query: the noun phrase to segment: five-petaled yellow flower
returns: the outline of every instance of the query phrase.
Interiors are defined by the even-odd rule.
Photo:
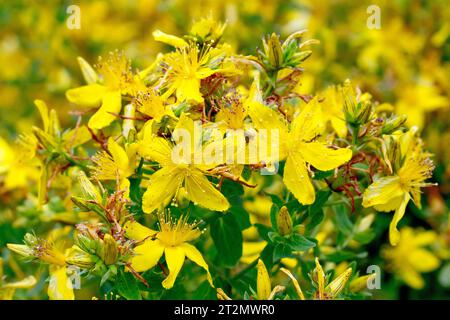
[[[201,80],[209,77],[216,73],[226,74],[229,73],[236,73],[236,69],[228,68],[223,66],[227,53],[226,48],[214,48],[206,47],[200,50],[194,43],[187,46],[179,48],[174,52],[167,54],[162,61],[162,65],[165,70],[165,74],[162,80],[166,90],[162,96],[165,100],[175,92],[178,101],[187,101],[195,103],[202,103],[204,99],[200,91],[201,85]]]
[[[387,260],[388,268],[406,283],[406,284],[415,289],[420,289],[425,286],[425,282],[420,273],[430,272],[435,270],[439,267],[440,262],[436,255],[426,249],[426,247],[435,244],[438,238],[437,234],[433,231],[422,231],[413,229],[409,227],[405,227],[400,230],[398,245],[394,247],[387,247],[382,250],[382,256]]]
[[[317,137],[323,132],[324,128],[319,104],[316,98],[309,102],[291,124],[290,131],[284,120],[280,117],[279,113],[256,101],[249,106],[249,113],[254,125],[258,130],[265,129],[269,131],[278,129],[279,139],[278,151],[273,146],[269,152],[269,161],[286,160],[283,179],[286,186],[299,201],[303,204],[312,204],[315,200],[315,191],[313,185],[309,176],[307,164],[310,164],[316,168],[323,171],[334,169],[350,160],[352,156],[352,151],[346,148],[334,149],[330,148],[326,143],[318,140]]]
[[[206,208],[217,211],[226,211],[229,207],[229,202],[211,183],[205,175],[207,169],[215,166],[215,164],[208,165],[201,163],[196,163],[194,153],[201,149],[200,141],[194,141],[194,122],[187,115],[182,114],[176,127],[174,133],[178,130],[186,130],[187,136],[191,138],[190,148],[185,155],[177,158],[172,146],[166,139],[159,137],[154,137],[151,133],[145,135],[140,148],[140,154],[144,157],[157,162],[163,167],[150,176],[150,182],[146,191],[143,196],[143,212],[150,213],[167,204],[177,193],[183,184],[188,198],[195,203]]]
[[[182,216],[176,221],[168,215],[159,214],[159,225],[160,231],[156,231],[148,228],[136,222],[128,222],[124,227],[128,238],[143,242],[134,249],[135,255],[131,260],[131,265],[134,270],[138,272],[142,272],[154,267],[164,253],[169,273],[162,283],[163,287],[167,289],[172,288],[186,257],[201,267],[206,270],[208,282],[213,286],[212,278],[209,272],[209,268],[199,251],[192,245],[187,242],[197,239],[201,235],[201,231],[197,227],[198,223],[189,224],[186,216]]]

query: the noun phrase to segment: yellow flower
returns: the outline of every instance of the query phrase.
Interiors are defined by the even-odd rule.
[[[421,203],[420,188],[425,187],[431,184],[424,181],[431,177],[434,166],[427,153],[422,150],[422,144],[420,140],[412,136],[414,129],[411,130],[400,138],[400,144],[401,164],[393,175],[379,178],[374,181],[364,192],[362,206],[369,207],[373,206],[378,211],[383,211],[387,212],[395,210],[395,213],[389,227],[389,237],[391,245],[396,245],[400,239],[400,234],[397,229],[397,225],[404,215],[408,201],[412,198],[416,206],[420,207]]]
[[[425,283],[420,274],[436,270],[439,266],[440,262],[436,255],[435,255],[424,247],[432,245],[438,240],[437,234],[433,231],[425,231],[417,230],[407,227],[405,227],[400,230],[398,245],[394,247],[385,247],[382,251],[382,256],[387,260],[389,269],[402,279],[406,284],[415,289],[420,289],[424,287]]]
[[[21,188],[29,186],[31,181],[39,181],[39,172],[36,166],[32,165],[32,161],[33,154],[29,154],[31,150],[27,150],[26,146],[21,143],[21,139],[24,140],[29,137],[23,136],[16,145],[9,145],[4,139],[0,137],[0,180],[3,184],[1,189],[12,190],[16,188]]]
[[[139,92],[133,100],[133,104],[138,112],[150,117],[156,121],[160,121],[164,115],[174,116],[170,106],[165,106],[161,97],[157,93],[154,89],[148,89],[145,91]]]
[[[54,229],[46,239],[40,239],[31,234],[27,233],[25,236],[25,244],[7,244],[7,247],[11,250],[27,258],[37,259],[42,262],[49,264],[49,274],[50,274],[48,290],[47,289],[48,295],[51,300],[75,300],[72,284],[67,274],[66,259],[65,254],[61,251],[59,238],[66,234],[70,231],[70,228],[65,228],[61,229]]]
[[[213,283],[208,267],[201,254],[194,246],[188,243],[196,239],[201,235],[201,231],[197,228],[197,224],[188,224],[186,216],[179,218],[177,222],[168,215],[159,214],[159,225],[160,231],[154,231],[136,222],[128,222],[124,227],[127,237],[134,240],[143,242],[134,249],[135,255],[131,260],[131,267],[138,272],[143,272],[155,266],[164,253],[167,264],[170,273],[162,283],[164,288],[169,289],[173,287],[176,278],[182,267],[186,257],[201,267],[206,270],[208,281],[212,287]]]
[[[100,180],[111,180],[118,181],[118,186],[120,190],[125,190],[127,195],[129,192],[130,183],[128,177],[134,174],[136,163],[137,152],[138,144],[133,144],[129,145],[126,150],[119,145],[113,138],[108,138],[108,148],[109,154],[104,150],[92,158],[95,165],[93,169],[93,176]]]
[[[66,92],[66,96],[69,101],[78,105],[91,108],[96,108],[100,106],[99,110],[89,119],[88,126],[93,129],[101,129],[107,126],[116,119],[116,114],[120,113],[122,106],[121,99],[122,95],[134,95],[141,87],[146,89],[139,81],[139,79],[133,76],[129,60],[121,53],[110,53],[107,59],[100,58],[97,67],[100,77],[94,70],[85,60],[80,57],[78,59],[84,76],[88,84],[77,88],[71,89]]]
[[[399,100],[395,106],[397,114],[401,115],[406,114],[408,118],[406,122],[408,126],[417,126],[421,129],[424,129],[425,115],[430,112],[443,108],[448,108],[450,104],[447,97],[440,95],[438,88],[430,84],[418,84],[414,86],[409,86],[401,88]]]
[[[177,193],[183,184],[188,198],[195,203],[206,208],[217,211],[226,211],[229,207],[228,200],[215,188],[212,185],[205,175],[206,166],[200,163],[193,163],[193,153],[199,149],[198,141],[193,141],[190,145],[191,153],[183,156],[188,158],[185,164],[182,160],[174,162],[173,155],[173,148],[167,140],[159,137],[155,137],[151,134],[146,134],[141,144],[140,153],[144,158],[148,158],[157,162],[163,167],[151,175],[149,185],[143,196],[143,211],[149,213],[167,204]],[[178,129],[186,129],[191,138],[195,137],[193,120],[183,113],[174,132]]]
[[[282,120],[277,112],[262,104],[256,101],[249,106],[249,114],[252,119],[254,125],[258,130],[265,129],[269,131],[274,130],[278,131],[279,139],[279,145],[271,148],[268,153],[270,159],[260,159],[269,162],[287,159],[286,160],[283,179],[285,185],[302,204],[312,204],[315,200],[315,192],[308,172],[307,163],[322,171],[326,171],[336,168],[350,160],[352,156],[352,150],[343,148],[339,149],[330,149],[327,144],[316,139],[324,130],[320,108],[317,98],[315,98],[308,103],[297,117],[292,121],[290,131],[284,120]],[[277,147],[279,150],[273,150]],[[275,153],[278,151],[278,157]]]
[[[216,73],[225,73],[231,70],[220,68],[227,54],[224,48],[219,49],[217,48],[206,47],[201,50],[193,43],[186,47],[179,48],[174,52],[167,54],[163,59],[162,63],[163,67],[166,71],[163,81],[167,90],[163,95],[163,99],[167,98],[175,92],[178,101],[191,101],[195,103],[202,103],[204,99],[200,91],[201,85],[201,80],[207,78]]]

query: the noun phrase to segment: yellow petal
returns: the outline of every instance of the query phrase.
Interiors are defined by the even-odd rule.
[[[119,184],[119,190],[125,191],[124,193],[124,197],[128,199],[129,199],[130,185],[130,180],[128,178],[124,177],[125,178],[120,179]]]
[[[280,139],[287,134],[287,127],[285,123],[280,114],[276,111],[272,109],[257,101],[254,101],[248,105],[248,113],[252,120],[253,124],[256,129],[267,129],[265,130],[275,129],[280,130]]]
[[[64,146],[68,148],[75,148],[87,142],[92,139],[91,133],[89,131],[87,127],[83,125],[77,128],[68,131],[63,134]]]
[[[203,98],[200,92],[200,79],[194,78],[186,78],[188,79],[183,79],[177,82],[176,93],[177,100],[182,101],[186,100],[187,101],[192,101],[196,103],[200,103],[203,102]]]
[[[150,178],[150,183],[146,191],[143,196],[142,208],[145,213],[150,213],[162,206],[166,205],[173,197],[178,189],[181,185],[183,181],[183,176],[182,172],[177,167],[172,166],[168,167],[164,167],[153,174]]]
[[[143,272],[155,266],[158,262],[164,252],[164,248],[161,244],[159,240],[153,240],[149,239],[144,241],[144,243],[138,246],[134,249],[135,256],[132,257],[131,262],[131,266],[135,271],[139,272]]]
[[[420,274],[416,271],[412,269],[404,269],[406,270],[402,270],[401,277],[405,282],[408,285],[413,288],[418,290],[422,289],[425,285],[425,283],[423,279]]]
[[[312,142],[308,143],[300,143],[298,152],[300,152],[304,160],[312,165],[316,168],[322,171],[330,170],[336,168],[345,163],[349,161],[352,157],[352,150],[344,148],[338,149],[334,149],[328,148],[325,144],[318,142]]]
[[[345,138],[347,135],[347,128],[345,120],[336,116],[332,116],[330,120],[331,120],[332,127],[333,127],[340,138]]]
[[[362,205],[365,207],[368,207],[376,205],[383,205],[398,198],[403,196],[404,192],[401,188],[399,176],[389,176],[375,180],[365,191],[363,197],[363,201]]]
[[[319,299],[322,300],[324,299],[324,295],[325,287],[324,289],[325,283],[325,274],[321,265],[318,258],[315,258],[315,266],[316,264],[315,270],[317,277],[318,291],[319,295]]]
[[[62,267],[54,265],[50,265],[49,269],[50,275],[50,279],[48,289],[48,295],[51,300],[74,300],[74,294],[72,284],[70,280],[67,276],[67,271],[65,266]]]
[[[315,97],[308,103],[306,105],[299,115],[293,120],[291,128],[290,138],[293,142],[296,141],[310,141],[324,131],[323,119],[320,106],[318,104],[318,99],[319,98]]]
[[[424,231],[417,234],[412,240],[413,244],[417,246],[421,246],[433,244],[437,241],[437,235],[435,231],[434,231],[428,230],[430,231]]]
[[[95,83],[99,81],[98,75],[92,67],[86,60],[81,57],[77,57],[77,60],[80,66],[83,76],[85,80],[89,85]]]
[[[182,48],[188,46],[188,43],[184,40],[183,39],[176,36],[167,34],[159,30],[155,30],[152,34],[155,40],[161,42],[165,43],[177,48]]]
[[[86,107],[98,107],[101,103],[103,99],[103,96],[107,93],[108,89],[107,87],[97,84],[91,84],[90,85],[82,86],[77,88],[71,89],[66,92],[66,96],[69,101],[78,105]]]
[[[203,175],[201,171],[197,170],[190,170],[188,174],[185,179],[185,189],[186,189],[188,198],[195,203],[211,210],[220,211],[224,211],[228,209],[230,205],[227,199],[216,188],[212,186],[211,182]]]
[[[129,161],[126,151],[111,137],[108,140],[108,149],[112,156],[116,164],[121,170],[125,171],[128,169]]]
[[[395,212],[389,227],[389,237],[391,245],[397,245],[400,240],[400,233],[397,228],[397,225],[404,215],[406,208],[407,205],[410,199],[410,197],[409,193],[405,193],[403,199],[403,200],[400,205]]]
[[[100,109],[89,119],[88,126],[93,129],[101,129],[107,126],[116,119],[116,116],[110,113],[119,114],[121,110],[121,95],[120,91],[111,91],[103,95],[102,107],[101,105]]]
[[[146,128],[147,133],[144,133],[144,137],[142,141],[139,146],[139,152],[141,156],[146,158],[157,162],[163,166],[167,166],[173,163],[171,158],[172,152],[172,148],[170,144],[166,139],[159,137],[152,137],[148,132],[152,128]]]
[[[310,204],[314,202],[315,198],[315,191],[310,179],[308,173],[305,162],[302,158],[294,154],[292,154],[287,158],[284,170],[283,182],[289,190],[295,196],[297,200],[303,204]]]
[[[164,288],[169,289],[173,287],[175,281],[177,276],[180,271],[185,259],[185,250],[181,247],[169,247],[165,249],[165,256],[169,271],[169,274],[166,278],[162,283]]]
[[[411,265],[419,272],[430,272],[438,268],[440,264],[440,260],[436,256],[424,249],[414,249],[408,256],[408,259]]]
[[[194,262],[201,267],[206,270],[207,274],[207,277],[208,281],[213,288],[214,286],[213,281],[209,271],[209,268],[207,264],[203,258],[202,255],[199,250],[192,245],[187,243],[183,243],[182,246],[183,249],[187,258]]]
[[[388,201],[387,203],[374,205],[375,210],[383,212],[387,212],[394,211],[400,206],[402,201],[403,201],[403,195],[401,195],[396,197],[395,197]]]
[[[130,239],[136,240],[139,241],[143,240],[156,234],[158,232],[156,231],[151,229],[135,221],[129,221],[123,227],[126,233],[126,236]]]
[[[45,102],[37,99],[37,100],[34,101],[34,103],[38,109],[41,116],[41,118],[43,122],[44,131],[47,132],[48,132],[49,128],[49,122],[50,124],[48,108]]]
[[[269,298],[271,291],[271,283],[269,275],[264,263],[261,259],[259,259],[257,265],[257,292],[258,300],[266,300]]]

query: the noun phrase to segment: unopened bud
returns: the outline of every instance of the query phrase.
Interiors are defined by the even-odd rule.
[[[279,36],[274,33],[273,33],[268,37],[267,41],[264,41],[263,43],[266,56],[270,64],[274,69],[278,69],[281,65],[283,62],[283,57],[281,45],[280,41]]]
[[[74,265],[80,268],[89,270],[93,268],[98,260],[98,258],[84,251],[79,247],[75,245],[69,250],[68,256],[67,254],[66,262],[71,265]]]
[[[259,259],[257,265],[257,292],[258,300],[266,300],[269,298],[271,291],[271,283],[269,275],[264,263],[261,259]]]
[[[105,234],[104,238],[103,239],[102,247],[100,249],[100,256],[103,261],[105,265],[109,265],[113,264],[117,261],[119,252],[118,251],[118,247],[116,242],[114,238],[109,234]]]
[[[352,273],[352,268],[349,268],[341,274],[332,281],[325,289],[326,293],[333,299],[338,296],[340,292],[344,289]]]
[[[279,233],[284,236],[284,235],[288,235],[292,233],[293,229],[293,225],[291,217],[288,210],[284,205],[279,211],[277,215],[277,225]]]
[[[220,288],[218,288],[217,291],[217,296],[218,300],[233,300]]]
[[[399,116],[393,116],[387,119],[382,129],[382,134],[390,134],[397,130],[398,129],[406,122],[407,118],[407,116],[406,115],[403,115]]]
[[[377,276],[376,272],[371,274],[359,277],[351,282],[349,286],[349,290],[354,293],[356,293],[365,289],[368,287],[367,284],[368,282]]]

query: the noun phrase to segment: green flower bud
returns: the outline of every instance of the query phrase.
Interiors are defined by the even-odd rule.
[[[280,41],[279,36],[274,33],[273,33],[265,40],[263,40],[263,43],[265,54],[270,64],[274,69],[279,69],[283,62],[283,54]]]
[[[403,115],[399,116],[391,116],[390,118],[386,119],[386,121],[382,129],[382,134],[390,134],[392,133],[401,127],[406,121],[407,120],[407,116],[406,115]]]
[[[79,247],[75,245],[69,250],[69,251],[66,258],[66,262],[71,265],[74,265],[83,269],[85,269],[89,270],[93,268],[98,260],[99,259],[95,256],[90,254],[84,251]]]

